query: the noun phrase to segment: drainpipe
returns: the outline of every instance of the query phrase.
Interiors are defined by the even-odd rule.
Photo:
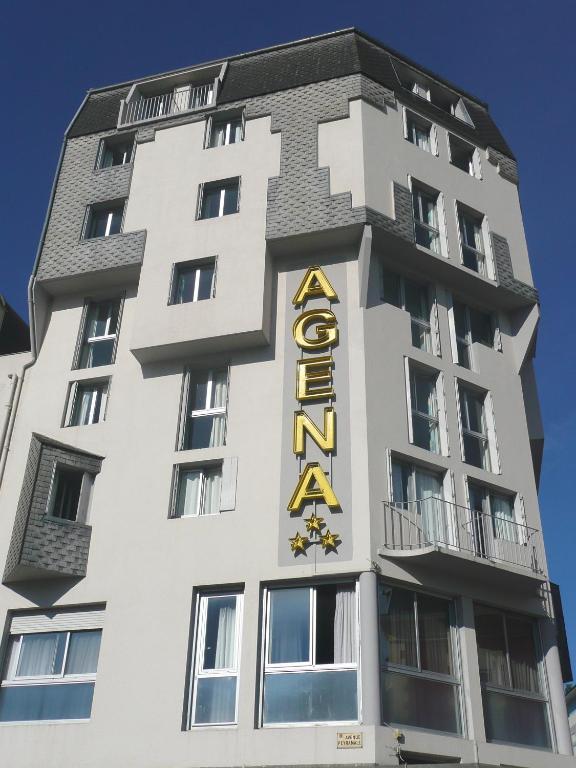
[[[20,397],[22,389],[26,371],[34,365],[38,356],[34,290],[41,252],[44,245],[48,224],[52,211],[57,185],[61,171],[65,148],[69,132],[76,119],[84,107],[91,93],[90,89],[86,94],[81,104],[75,113],[65,132],[61,146],[55,176],[52,184],[48,208],[44,220],[40,239],[37,249],[34,263],[28,286],[28,308],[30,329],[31,359],[23,366],[19,376],[15,375],[16,380],[14,397],[11,402],[8,422],[5,431],[5,438],[0,456],[0,487],[1,487],[5,470]]]

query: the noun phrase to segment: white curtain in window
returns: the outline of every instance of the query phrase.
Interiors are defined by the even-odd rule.
[[[66,665],[65,674],[69,675],[74,674],[96,673],[100,646],[101,634],[101,630],[89,631],[75,632],[71,633],[69,643]]]
[[[201,472],[197,470],[185,470],[180,473],[179,489],[176,513],[179,517],[194,515],[198,514],[199,502],[199,498],[201,490]]]
[[[337,587],[336,596],[334,627],[334,663],[352,663],[356,661],[356,599],[355,586],[351,584]]]
[[[224,439],[226,420],[225,415],[216,415],[211,417],[212,420],[210,436],[209,447],[216,447],[224,444]]]
[[[227,385],[227,371],[218,371],[214,373],[213,381],[212,402],[210,407],[217,408],[226,406]]]
[[[221,473],[219,470],[211,470],[206,472],[205,477],[204,500],[200,513],[204,515],[215,514],[219,512],[220,503]]]
[[[446,542],[446,529],[444,509],[444,505],[442,501],[442,483],[439,477],[430,473],[415,470],[415,486],[416,498],[419,502],[419,512],[421,516],[421,527],[426,543]]]
[[[491,510],[493,518],[495,537],[513,542],[517,542],[517,527],[515,524],[515,518],[512,500],[499,494],[491,494],[490,499]]]
[[[77,393],[76,412],[76,417],[73,422],[78,425],[85,425],[89,423],[89,417],[93,398],[95,395],[94,391],[91,389],[80,387]]]
[[[23,635],[22,640],[22,644],[18,666],[16,675],[19,677],[24,676],[51,675],[61,670],[55,668],[58,647],[60,638],[62,637],[61,633],[42,633],[38,634]]]
[[[218,630],[215,657],[215,669],[231,669],[235,667],[236,627],[236,603],[234,599],[234,604],[227,604],[223,601],[219,607],[218,618]]]

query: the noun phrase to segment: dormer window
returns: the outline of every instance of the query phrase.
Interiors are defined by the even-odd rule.
[[[412,92],[424,99],[430,101],[430,91],[428,87],[420,82],[414,81],[412,85]]]

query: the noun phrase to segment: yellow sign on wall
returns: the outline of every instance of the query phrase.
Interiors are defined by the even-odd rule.
[[[328,457],[336,451],[336,413],[332,405],[325,408],[323,425],[318,426],[303,408],[303,404],[325,399],[334,400],[333,370],[334,364],[332,354],[299,359],[296,365],[296,398],[301,408],[294,413],[293,452],[299,457],[304,457],[306,452],[306,440],[311,439]],[[330,350],[338,343],[339,335],[337,318],[331,309],[304,310],[308,298],[326,298],[329,302],[338,301],[338,296],[328,278],[319,266],[308,268],[292,301],[296,308],[302,307],[302,311],[293,324],[293,337],[296,344],[304,353],[319,350]],[[301,472],[287,507],[291,513],[300,513],[304,504],[310,501],[325,503],[330,509],[337,509],[340,505],[326,472],[317,462],[308,462]],[[326,528],[323,519],[314,512],[311,518],[305,519],[308,536],[302,536],[299,532],[289,540],[295,555],[306,552],[307,548],[313,544],[320,544],[324,550],[336,550],[340,542],[339,535]]]

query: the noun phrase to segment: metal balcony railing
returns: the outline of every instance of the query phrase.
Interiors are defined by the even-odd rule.
[[[465,552],[485,561],[493,561],[528,569],[537,574],[542,574],[544,570],[543,542],[540,531],[506,518],[463,507],[435,496],[410,502],[398,503],[384,502],[384,549],[398,552],[438,547],[447,552]]]
[[[200,85],[180,87],[168,93],[147,97],[141,97],[122,104],[120,119],[120,125],[131,124],[177,114],[187,111],[207,106],[213,102],[214,83]]]

